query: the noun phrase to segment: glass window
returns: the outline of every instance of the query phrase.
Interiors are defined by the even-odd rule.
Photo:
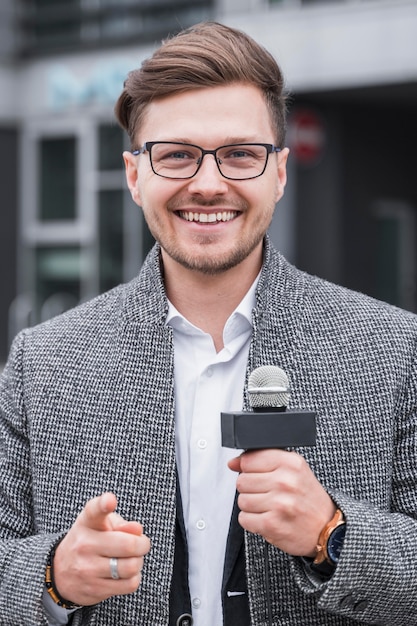
[[[124,260],[123,249],[123,189],[117,190],[102,190],[99,194],[99,291],[103,292],[115,286],[123,281],[123,264]]]
[[[376,202],[373,208],[375,248],[375,296],[380,299],[412,311],[416,311],[416,276],[415,272],[416,262],[416,223],[414,206],[403,200],[384,199]]]
[[[34,0],[34,4],[36,9],[40,9],[57,6],[57,5],[61,6],[65,6],[69,8],[79,5],[79,0]]]
[[[118,170],[123,169],[124,165],[123,164],[122,154],[124,147],[124,132],[120,127],[114,124],[101,124],[98,129],[99,137],[99,170]]]
[[[19,12],[20,46],[22,55],[44,54],[60,50],[70,50],[74,45],[91,48],[110,44],[125,45],[126,39],[137,42],[139,36],[142,42],[153,42],[197,21],[213,18],[213,0],[182,0],[182,2],[162,0],[155,0],[144,2],[137,0],[18,0],[22,6]]]
[[[400,237],[399,226],[399,222],[394,217],[377,220],[376,227],[376,285],[377,297],[390,303],[395,304],[399,304],[399,283],[398,279],[399,275],[399,241]]]
[[[67,137],[65,138],[52,138],[42,139],[39,144],[40,183],[39,206],[38,214],[41,221],[56,220],[72,220],[76,218],[76,137]]]
[[[79,247],[64,247],[53,246],[49,247],[40,247],[35,250],[36,281],[35,288],[38,304],[38,319],[42,321],[60,313],[76,305],[80,298],[80,281],[82,273],[81,253]]]

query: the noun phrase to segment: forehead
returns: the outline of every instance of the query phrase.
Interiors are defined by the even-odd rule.
[[[246,141],[273,142],[275,134],[272,125],[271,116],[263,94],[259,88],[245,83],[237,83],[228,85],[197,89],[164,97],[153,101],[147,107],[138,135],[139,142],[162,140],[174,140],[201,144],[205,147],[215,147],[221,143],[237,141]]]

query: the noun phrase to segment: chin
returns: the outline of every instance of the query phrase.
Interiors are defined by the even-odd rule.
[[[186,269],[210,276],[214,276],[225,272],[237,266],[249,256],[253,249],[249,250],[237,249],[227,254],[220,255],[212,253],[199,255],[183,254],[171,254],[168,252],[172,258]]]

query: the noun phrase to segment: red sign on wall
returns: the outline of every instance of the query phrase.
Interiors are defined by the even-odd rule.
[[[314,165],[321,159],[323,152],[325,141],[325,131],[324,124],[320,116],[313,109],[300,109],[294,111],[289,118],[288,137],[288,142],[292,153],[298,162],[305,165]]]

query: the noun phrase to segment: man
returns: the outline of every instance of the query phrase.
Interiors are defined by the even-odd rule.
[[[9,625],[58,624],[221,626],[385,624],[391,626],[417,625],[417,602],[416,317],[296,270],[272,247],[266,232],[286,184],[285,101],[281,72],[269,54],[242,32],[209,22],[183,32],[164,43],[142,67],[129,75],[115,112],[129,134],[133,150],[124,154],[128,187],[158,243],[147,258],[138,278],[38,327],[24,331],[15,340],[1,384],[0,623]],[[317,446],[293,451],[270,449],[237,454],[220,446],[220,412],[248,408],[247,373],[264,364],[280,365],[290,377],[292,405],[317,411]]]

